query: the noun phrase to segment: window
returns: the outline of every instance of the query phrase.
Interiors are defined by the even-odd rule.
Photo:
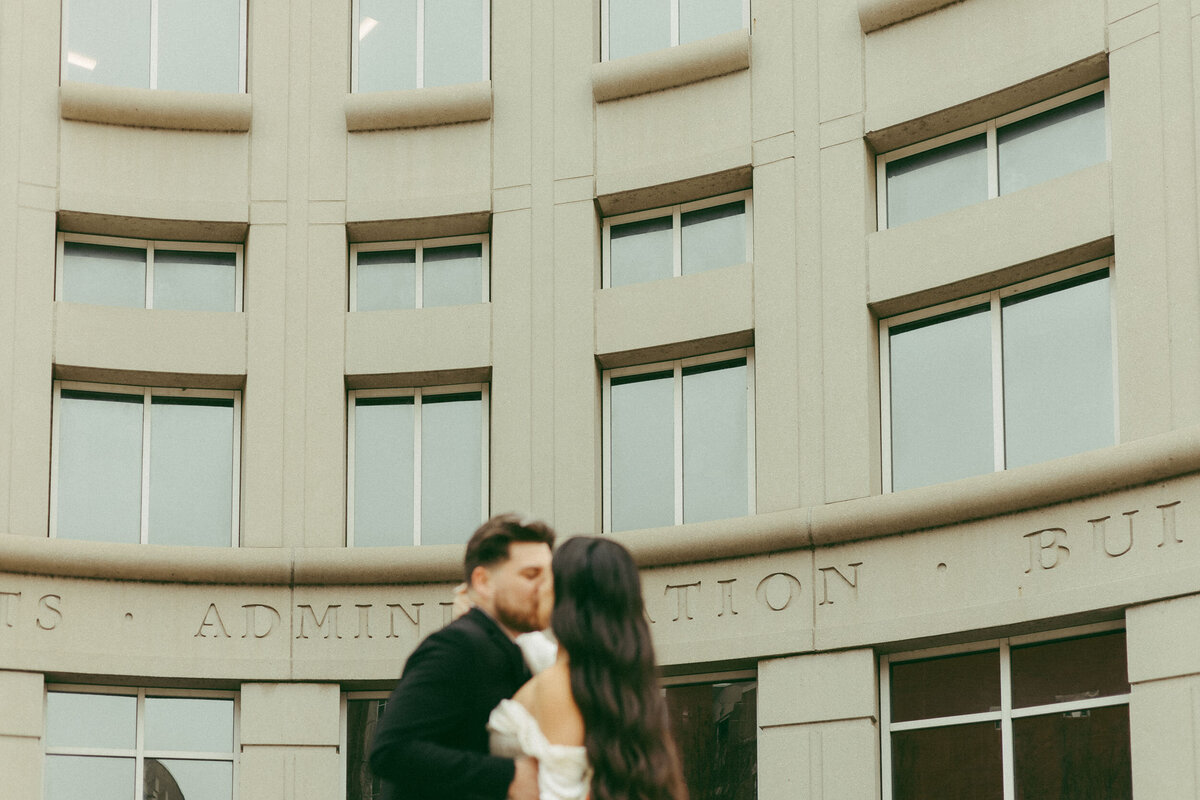
[[[354,0],[353,63],[353,92],[404,90],[485,81],[489,79],[490,3],[486,0]]]
[[[881,155],[877,160],[878,210],[879,229],[891,228],[1006,194],[1106,161],[1109,157],[1106,109],[1107,83],[1100,83],[1063,95],[1019,112],[928,141]]]
[[[1116,441],[1113,339],[1109,271],[1093,262],[1053,276],[880,322],[885,485],[896,491],[1039,462],[1110,445]]]
[[[722,798],[729,800],[755,800],[757,796],[757,685],[754,674],[750,672],[708,677],[697,676],[669,679],[664,689],[672,731],[683,763],[683,770],[690,797],[699,800]]]
[[[489,300],[487,237],[473,236],[432,240],[352,245],[350,261],[351,278],[350,311],[423,308],[481,303]]]
[[[753,354],[749,349],[655,364],[609,370],[604,373],[605,528],[612,531],[657,527],[754,514]]]
[[[179,545],[236,546],[238,539],[240,399],[238,392],[134,387],[56,382],[54,391],[53,444],[54,451],[50,517],[52,537],[84,540]]]
[[[1125,633],[1109,625],[898,656],[884,656],[880,665],[884,800],[936,797],[1086,799],[1123,800],[1132,796],[1128,703],[1130,689],[1127,674]]]
[[[138,308],[209,311],[239,311],[242,306],[242,245],[183,242],[161,242],[59,233],[56,298],[68,302]]]
[[[237,756],[237,699],[229,693],[195,691],[184,693],[106,688],[51,687],[46,695],[44,800],[72,800],[82,795],[99,800],[124,800],[135,797],[151,800],[179,800],[183,798],[232,799],[235,795]]]
[[[348,406],[349,426],[348,545],[360,546],[440,544],[463,544],[488,515],[488,395],[486,383],[432,388],[351,391]]]
[[[63,0],[63,36],[61,76],[65,80],[125,87],[223,93],[245,92],[247,0],[207,0],[201,4],[192,0],[145,0],[136,4],[120,0]]]
[[[605,219],[603,240],[604,288],[694,274],[751,261],[751,197],[749,191],[690,203]]]
[[[749,27],[749,0],[602,0],[602,60],[611,60],[687,43],[723,33]]]
[[[375,730],[387,704],[387,693],[357,692],[346,695],[345,720],[343,747],[347,763],[345,800],[383,800],[382,781],[369,768],[369,756]]]

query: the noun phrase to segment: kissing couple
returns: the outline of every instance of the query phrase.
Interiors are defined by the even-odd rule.
[[[409,658],[375,730],[369,768],[384,780],[383,800],[687,800],[678,754],[668,727],[666,704],[655,675],[655,659],[636,565],[625,547],[604,537],[571,537],[553,551],[555,532],[546,522],[503,513],[488,520],[476,530],[465,547],[464,571],[471,610],[423,640]],[[558,643],[552,663],[534,674],[529,665],[539,644],[547,645],[542,630]]]

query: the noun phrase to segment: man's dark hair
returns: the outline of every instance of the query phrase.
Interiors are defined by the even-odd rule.
[[[510,556],[510,545],[514,542],[527,542],[544,543],[553,549],[556,532],[546,523],[538,519],[513,513],[503,513],[491,517],[474,532],[467,544],[464,559],[465,580],[470,583],[472,573],[477,566],[491,567],[507,560]]]

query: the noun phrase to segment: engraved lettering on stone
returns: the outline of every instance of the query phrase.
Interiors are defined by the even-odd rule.
[[[1128,526],[1122,526],[1127,532],[1123,546],[1118,545],[1114,546],[1110,541],[1108,521],[1111,517],[1107,516],[1087,521],[1092,525],[1094,540],[1097,547],[1110,557],[1120,557],[1129,552],[1133,545],[1133,517],[1138,511],[1124,513],[1128,520]]]
[[[739,614],[733,607],[733,584],[737,579],[718,580],[717,582],[721,586],[722,602],[722,610],[718,613],[718,617],[724,617],[727,611],[731,616]]]
[[[829,598],[829,576],[832,572],[853,590],[853,598],[857,599],[859,572],[858,568],[863,565],[863,562],[855,562],[847,565],[852,571],[852,578],[846,576],[838,567],[830,567],[818,568],[822,575],[822,599],[819,605],[829,605],[835,602]]]
[[[39,628],[47,631],[55,629],[63,617],[60,608],[61,596],[53,594],[43,595],[39,600],[39,612],[36,618],[36,623]]]
[[[786,609],[790,604],[793,598],[801,593],[802,584],[795,576],[785,572],[778,572],[769,575],[759,582],[756,591],[757,599],[771,610],[777,612]]]
[[[672,590],[676,590],[677,608],[677,612],[672,621],[677,621],[683,618],[689,620],[693,619],[689,607],[689,589],[693,587],[699,588],[702,582],[698,581],[693,583],[676,585],[666,585],[664,595],[668,593]]]
[[[389,633],[386,638],[400,638],[396,630],[397,615],[397,611],[403,614],[414,627],[419,628],[421,607],[424,603],[413,603],[412,605],[415,610],[415,615],[410,613],[404,608],[402,604],[387,604],[387,608],[391,609]]]
[[[251,637],[258,639],[267,638],[274,630],[276,625],[281,622],[281,615],[272,605],[253,603],[242,606],[246,613],[246,632],[240,637],[244,639]],[[258,611],[262,609],[269,611],[271,615],[260,615]],[[265,630],[260,631],[261,621],[265,617]]]
[[[305,623],[310,618],[319,632],[324,632],[324,639],[334,638],[339,639],[343,638],[338,631],[338,612],[340,604],[329,604],[319,619],[312,605],[306,604],[300,604],[296,606],[300,616],[300,624],[297,639],[308,639]]]
[[[1028,574],[1038,568],[1044,571],[1053,569],[1059,566],[1068,559],[1070,551],[1065,542],[1067,534],[1064,528],[1048,528],[1023,535],[1030,543],[1030,553],[1029,566],[1024,572]]]
[[[454,602],[440,602],[439,604],[442,608],[442,620],[443,626],[448,624],[453,621],[454,617],[453,610]]]
[[[1181,501],[1177,501],[1156,506],[1162,513],[1162,520],[1163,534],[1162,541],[1156,546],[1160,548],[1172,546],[1183,542],[1178,536],[1176,525],[1176,519],[1175,510]]]
[[[355,635],[354,639],[364,638],[369,639],[373,638],[369,630],[369,612],[372,607],[372,604],[356,604],[355,606],[358,611],[358,631]]]
[[[231,638],[222,620],[215,603],[210,603],[197,632],[193,638],[208,638],[210,635],[216,637]],[[210,632],[206,632],[207,627],[217,629]]]
[[[16,627],[12,618],[17,604],[16,602],[21,596],[21,592],[0,592],[0,625],[9,628]]]

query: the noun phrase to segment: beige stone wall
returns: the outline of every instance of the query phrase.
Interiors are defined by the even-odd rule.
[[[55,2],[18,0],[0,5],[0,771],[22,797],[38,797],[43,678],[241,687],[243,796],[330,796],[339,786],[338,683],[387,688],[418,638],[441,625],[461,554],[454,548],[345,550],[346,388],[487,380],[490,385],[491,510],[528,509],[573,535],[601,529],[601,367],[754,345],[756,517],[619,535],[643,562],[648,606],[663,664],[676,674],[760,665],[760,796],[876,797],[881,788],[867,771],[844,783],[832,777],[878,759],[876,652],[1128,617],[1137,796],[1179,796],[1194,774],[1195,664],[1173,654],[1200,590],[1200,322],[1196,113],[1200,7],[1184,0],[806,0],[754,0],[751,30],[617,65],[599,64],[599,3],[494,0],[490,81],[452,90],[371,98],[349,97],[349,0],[251,0],[247,95],[196,99],[58,85],[60,10]],[[878,319],[1099,258],[1113,264],[1120,444],[1101,452],[895,495],[881,495]],[[51,403],[54,378],[242,389],[241,548],[220,553],[49,540]],[[1002,198],[887,231],[875,226],[875,155],[1108,78],[1112,161]],[[56,231],[245,243],[244,313],[190,314],[76,306],[54,301]],[[600,289],[602,217],[744,189],[753,189],[753,263],[643,286]],[[357,317],[346,312],[348,243],[489,232],[490,304]]]

